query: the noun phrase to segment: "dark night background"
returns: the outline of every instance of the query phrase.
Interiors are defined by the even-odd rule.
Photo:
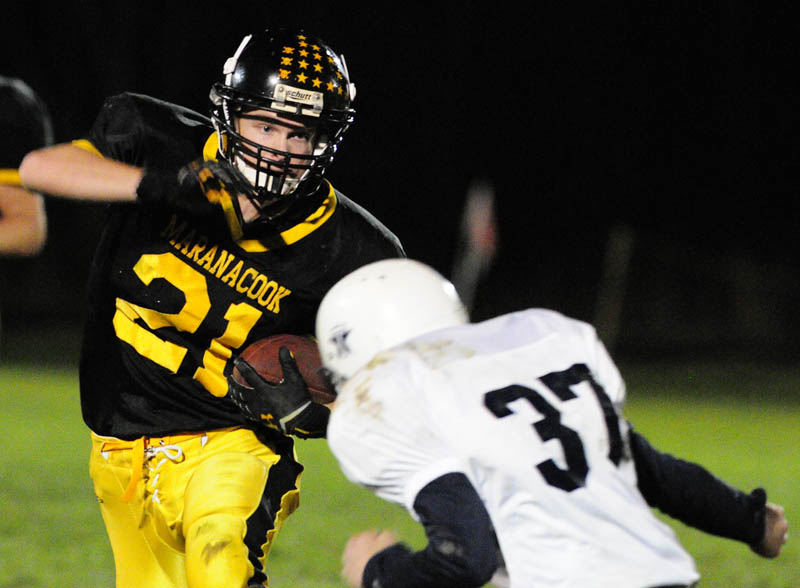
[[[403,240],[408,253],[449,275],[455,258],[459,223],[467,187],[474,179],[487,178],[495,185],[500,247],[494,264],[477,291],[473,315],[476,319],[529,306],[547,306],[598,324],[598,329],[619,354],[633,357],[670,353],[794,360],[800,345],[798,333],[798,117],[796,85],[800,22],[789,8],[745,2],[602,3],[529,3],[515,10],[499,2],[356,3],[222,2],[12,2],[6,10],[0,73],[24,79],[45,99],[51,111],[57,142],[85,134],[105,97],[124,90],[143,92],[206,112],[209,87],[246,33],[271,25],[303,26],[344,54],[357,89],[357,117],[328,176],[336,186],[371,210]],[[4,337],[56,324],[66,332],[81,320],[86,273],[102,215],[100,206],[49,199],[50,241],[38,259],[0,261]],[[607,310],[605,256],[611,234],[629,235],[633,247],[624,280],[616,282],[617,312]]]

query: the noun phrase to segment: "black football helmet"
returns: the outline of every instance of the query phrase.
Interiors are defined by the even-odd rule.
[[[332,161],[344,134],[354,119],[352,104],[355,94],[343,57],[337,54],[322,40],[299,31],[267,29],[244,38],[234,55],[226,61],[223,70],[224,80],[213,85],[211,92],[212,118],[219,137],[219,153],[249,180],[254,187],[249,196],[264,220],[282,214],[296,199],[314,192]],[[262,120],[271,124],[284,120],[311,129],[311,154],[297,154],[270,148],[242,136],[237,123],[243,118]],[[278,119],[250,115],[255,111],[268,111],[282,118]]]
[[[17,168],[25,154],[33,150],[53,143],[53,130],[50,115],[46,106],[40,97],[30,86],[20,79],[0,76],[0,127],[4,137],[10,138],[0,145],[0,168]]]

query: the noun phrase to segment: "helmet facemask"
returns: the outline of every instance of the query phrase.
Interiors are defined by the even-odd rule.
[[[260,191],[266,192],[263,196],[276,198],[294,193],[302,182],[309,177],[315,156],[319,151],[316,146],[316,136],[309,137],[310,153],[300,153],[278,150],[245,138],[240,133],[229,137],[231,159],[240,172]],[[238,121],[247,120],[262,121],[267,124],[281,126],[292,129],[291,125],[284,123],[279,119],[249,114],[241,114]],[[316,135],[316,130],[308,129],[309,134]]]
[[[318,186],[326,168],[332,161],[341,138],[347,127],[335,129],[333,134],[317,121],[304,117],[290,117],[271,111],[271,115],[265,114],[266,109],[244,111],[240,109],[240,114],[233,114],[229,105],[224,109],[224,122],[215,117],[220,139],[220,152],[254,187],[248,196],[253,204],[262,214],[279,213],[300,196],[312,193]],[[308,134],[308,147],[305,152],[289,149],[285,151],[268,146],[246,137],[241,131],[241,124],[254,121],[285,128],[300,135]]]

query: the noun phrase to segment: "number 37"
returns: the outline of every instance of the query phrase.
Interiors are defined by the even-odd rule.
[[[548,484],[568,492],[584,486],[589,471],[583,444],[577,432],[561,423],[561,413],[534,389],[516,384],[488,392],[484,398],[484,403],[488,410],[498,418],[504,418],[514,413],[508,405],[524,397],[544,418],[532,424],[534,429],[543,442],[556,438],[563,447],[567,468],[563,469],[557,466],[552,459],[547,459],[536,466]],[[602,409],[609,437],[609,448],[608,457],[616,466],[620,462],[623,447],[618,418],[610,399],[603,388],[595,381],[586,364],[576,364],[564,371],[550,373],[539,379],[546,386],[562,401],[567,401],[577,398],[571,387],[586,381],[593,391]]]

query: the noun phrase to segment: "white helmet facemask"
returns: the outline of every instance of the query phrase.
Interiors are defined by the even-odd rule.
[[[275,194],[287,195],[293,193],[299,185],[308,175],[308,170],[304,171],[300,177],[282,176],[266,173],[261,171],[254,165],[250,163],[238,152],[234,155],[234,165],[251,184],[257,188],[264,188],[267,192]],[[281,185],[278,187],[279,181]]]

